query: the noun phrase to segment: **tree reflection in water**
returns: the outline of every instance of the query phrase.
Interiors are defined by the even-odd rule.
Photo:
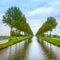
[[[56,54],[56,52],[55,54],[52,48],[52,45],[49,43],[40,39],[38,39],[38,43],[42,46],[43,51],[44,51],[48,58],[48,60],[58,60]]]

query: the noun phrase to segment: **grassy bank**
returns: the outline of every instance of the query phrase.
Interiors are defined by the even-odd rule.
[[[25,40],[31,38],[28,36],[25,36],[21,37],[17,37],[17,39],[14,37],[12,37],[12,40],[10,40],[7,42],[3,44],[0,44],[0,49],[2,49],[12,45]]]
[[[10,36],[0,36],[0,38],[10,38]]]
[[[60,39],[59,38],[55,38],[45,37],[36,37],[38,38],[46,41],[59,47],[60,47]]]

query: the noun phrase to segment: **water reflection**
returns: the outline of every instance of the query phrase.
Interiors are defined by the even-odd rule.
[[[59,51],[56,50],[60,50],[58,47],[58,49],[55,49],[56,52],[54,52],[54,50],[53,46],[55,46],[47,42],[40,39],[38,39],[38,43],[41,45],[43,50],[47,56],[48,60],[60,60],[60,58],[58,58],[59,56],[59,54],[57,58],[57,54],[56,56],[57,53],[55,53]],[[54,47],[56,48],[56,46]]]
[[[56,48],[58,49],[59,52],[60,52],[59,48],[55,47],[52,45],[44,41],[46,41],[38,40],[36,37],[34,37],[32,39],[26,40],[20,43],[18,43],[2,50],[0,50],[0,60],[59,60],[60,58],[59,56],[60,56],[60,54],[58,54]],[[59,55],[59,56],[58,56]],[[57,57],[58,56],[58,57]]]
[[[14,49],[15,50],[14,53],[13,53],[13,49],[10,51],[11,52],[11,55],[9,56],[10,60],[25,60],[26,59],[26,52],[27,52],[27,48],[28,48],[30,42],[28,42],[28,40],[25,41],[21,43],[21,44],[19,43],[15,45],[15,49]],[[21,45],[21,44],[23,44]],[[13,54],[13,55],[12,55]]]
[[[47,58],[42,50],[42,49],[38,43],[35,36],[34,38],[33,36],[32,41],[32,42],[29,46],[27,50],[27,59],[25,60],[45,60],[46,59],[47,60]]]
[[[0,38],[0,44],[2,44],[8,42],[8,38]]]

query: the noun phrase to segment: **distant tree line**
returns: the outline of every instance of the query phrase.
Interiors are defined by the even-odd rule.
[[[25,35],[33,35],[33,33],[29,25],[26,20],[26,18],[20,10],[19,8],[15,7],[10,7],[12,8],[8,8],[8,9],[3,17],[3,21],[2,19],[3,23],[7,24],[10,28],[10,36],[15,36],[13,35],[18,36],[19,36],[22,31],[24,34]]]
[[[44,33],[50,31],[50,35],[51,37],[51,33],[54,28],[56,28],[57,24],[56,19],[53,17],[48,17],[46,22],[44,23],[43,24],[39,29],[37,33],[36,32],[36,36],[39,35],[44,35]]]

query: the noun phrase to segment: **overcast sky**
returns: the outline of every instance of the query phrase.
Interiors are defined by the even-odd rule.
[[[27,21],[29,24],[31,28],[34,33],[35,34],[38,30],[41,25],[47,20],[47,17],[51,16],[55,17],[58,23],[58,25],[56,29],[54,29],[52,33],[55,34],[56,34],[60,35],[60,0],[1,0],[0,3],[0,35],[9,35],[10,28],[6,25],[2,23],[2,17],[5,13],[8,8],[14,6],[21,8],[20,9],[26,17]]]

